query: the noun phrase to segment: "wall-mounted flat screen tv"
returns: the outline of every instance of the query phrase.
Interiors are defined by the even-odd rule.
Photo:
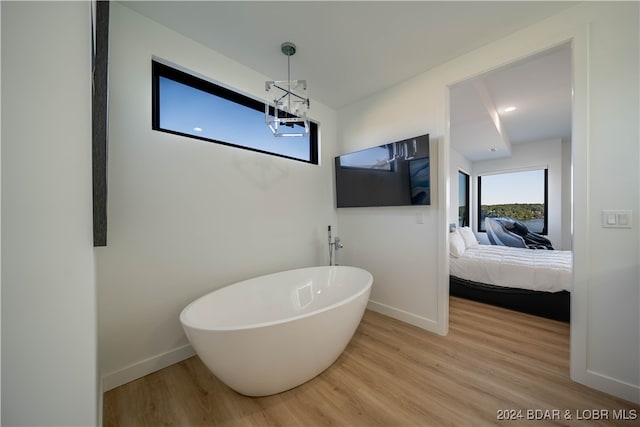
[[[386,206],[431,205],[430,184],[429,135],[427,134],[342,155],[335,158],[336,191],[337,195],[337,207],[363,207]]]

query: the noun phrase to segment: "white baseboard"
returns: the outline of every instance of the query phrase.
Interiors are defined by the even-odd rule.
[[[98,396],[98,407],[97,422],[97,426],[103,426],[103,407],[104,402],[103,393],[104,389],[103,386],[104,382],[103,377],[98,376],[97,374],[98,378],[97,394]]]
[[[410,324],[434,333],[441,334],[440,330],[441,330],[436,320],[429,319],[394,307],[370,300],[369,300],[367,308],[371,310]]]
[[[186,345],[152,357],[143,360],[116,371],[103,375],[102,380],[103,392],[105,392],[119,386],[181,361],[193,356],[195,352],[189,343]]]
[[[635,385],[589,370],[586,371],[585,385],[612,395],[629,401],[640,405],[640,385]]]

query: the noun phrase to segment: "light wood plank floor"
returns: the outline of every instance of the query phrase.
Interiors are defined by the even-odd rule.
[[[318,377],[294,389],[274,396],[251,398],[237,394],[219,381],[194,357],[110,391],[104,395],[104,426],[111,426],[406,426],[565,425],[569,426],[604,425],[636,426],[640,424],[640,407],[569,381],[569,325],[562,323],[501,309],[461,299],[450,298],[450,332],[445,338],[368,310],[352,341],[337,362]],[[596,412],[608,415],[608,420],[583,420]],[[622,410],[630,418],[637,414],[637,420],[612,420]],[[522,414],[522,420],[499,420],[499,415],[515,415]],[[559,420],[538,420],[545,410],[560,410],[546,414]],[[542,410],[537,413],[528,416],[527,410]],[[572,419],[565,419],[566,410]]]

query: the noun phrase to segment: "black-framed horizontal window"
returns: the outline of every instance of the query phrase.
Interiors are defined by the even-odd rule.
[[[263,102],[158,62],[152,60],[152,129],[188,137],[222,144],[315,164],[318,164],[318,125],[314,122],[310,122],[310,131],[308,135],[296,137],[278,138],[274,136],[266,122]]]
[[[544,235],[548,234],[548,169],[540,169],[478,176],[478,231],[485,231],[485,217],[497,218],[508,217],[523,222],[530,231]]]

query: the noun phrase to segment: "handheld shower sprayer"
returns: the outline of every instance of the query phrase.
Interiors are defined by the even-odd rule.
[[[335,237],[332,242],[331,225],[328,225],[328,233],[329,255],[329,260],[330,258],[329,264],[330,266],[334,265],[338,265],[338,252],[343,246],[341,242],[339,237]],[[334,249],[335,251],[335,261],[334,258]]]

